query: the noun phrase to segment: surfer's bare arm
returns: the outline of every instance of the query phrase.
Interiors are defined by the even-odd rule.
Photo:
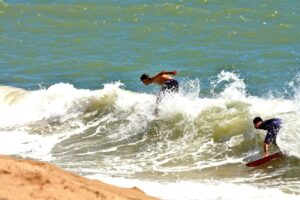
[[[166,74],[167,75],[176,75],[177,73],[177,71],[175,70],[173,71],[162,71],[153,77],[155,78]]]
[[[269,144],[266,143],[265,142],[263,147],[264,149],[264,157],[268,156],[269,154]]]

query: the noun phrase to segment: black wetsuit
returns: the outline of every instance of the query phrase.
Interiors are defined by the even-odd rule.
[[[282,124],[282,120],[278,118],[273,118],[275,119],[272,119],[264,121],[263,122],[259,127],[259,129],[267,130],[267,133],[264,142],[268,144],[272,142],[273,144],[277,145],[276,142],[276,138],[278,133],[280,129]]]

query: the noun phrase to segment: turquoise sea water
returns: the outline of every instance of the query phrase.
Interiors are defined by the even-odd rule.
[[[40,83],[44,83],[48,86],[60,82],[67,82],[73,84],[77,87],[97,89],[104,83],[117,80],[121,80],[130,90],[139,91],[143,90],[138,80],[139,75],[144,72],[152,74],[163,69],[177,69],[181,78],[200,78],[204,89],[208,87],[207,79],[212,76],[216,76],[222,69],[238,70],[247,81],[250,92],[259,95],[258,88],[262,86],[271,90],[281,90],[285,82],[292,79],[299,69],[299,4],[296,0],[292,1],[267,0],[262,2],[229,0],[225,1],[209,1],[198,1],[9,1],[1,3],[1,59],[1,83],[5,85],[11,85],[24,88],[37,88]]]
[[[136,184],[146,192],[164,199],[233,199],[229,191],[241,191],[235,198],[262,199],[269,197],[281,199],[298,199],[300,192],[299,184],[300,132],[299,108],[300,92],[300,3],[296,0],[281,1],[277,0],[251,1],[247,0],[188,0],[166,1],[149,0],[49,1],[26,1],[0,0],[0,153],[34,158],[49,161],[77,173],[121,185]],[[261,153],[264,133],[253,129],[251,122],[256,115],[266,118],[279,117],[286,123],[278,140],[279,149],[285,153],[288,158],[257,169],[247,169],[243,164]],[[179,94],[167,96],[159,107],[160,116],[153,115],[156,94],[160,89],[156,86],[145,86],[138,80],[142,73],[153,75],[162,70],[177,70],[180,89]]]

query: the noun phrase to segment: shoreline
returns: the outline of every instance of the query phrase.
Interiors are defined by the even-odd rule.
[[[72,173],[62,169],[50,163],[25,159],[17,158],[9,156],[0,155],[0,180],[1,184],[0,191],[0,200],[20,200],[43,199],[47,200],[76,199],[87,199],[91,200],[96,199],[116,199],[154,200],[158,198],[149,196],[137,187],[129,188],[123,188],[104,183],[98,180],[93,180]]]

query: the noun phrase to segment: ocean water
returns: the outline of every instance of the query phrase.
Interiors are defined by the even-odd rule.
[[[240,0],[175,0],[171,1],[157,0],[101,0],[97,1],[59,0],[0,0],[0,153],[51,162],[63,168],[90,178],[100,179],[113,184],[128,187],[136,185],[148,194],[167,200],[198,199],[216,200],[223,199],[299,199],[300,195],[300,55],[300,6],[298,0],[281,1],[277,0],[252,1]],[[247,168],[245,163],[261,156],[265,132],[254,129],[252,119],[258,115],[265,119],[276,117],[282,118],[285,124],[277,138],[278,148],[287,156],[257,168]],[[160,88],[154,85],[144,86],[138,79],[143,72],[153,75],[163,70],[177,70],[180,89],[179,94],[167,94],[159,105],[159,115],[154,115],[156,96]],[[273,146],[270,151],[275,152],[277,148]]]

